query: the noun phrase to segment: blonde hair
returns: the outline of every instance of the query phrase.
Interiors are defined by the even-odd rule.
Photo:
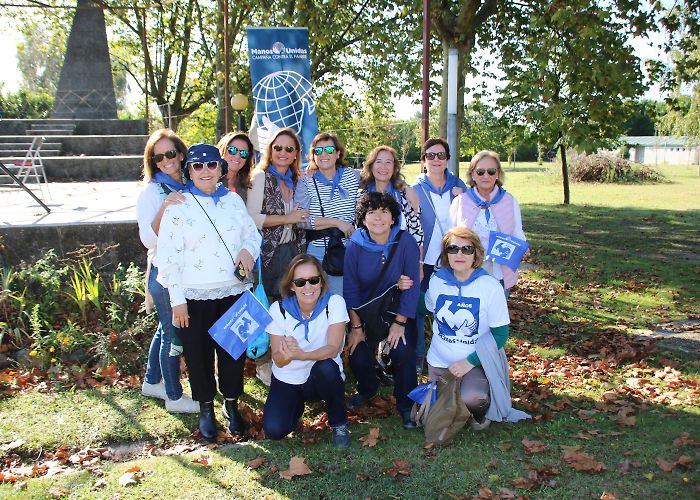
[[[482,150],[474,155],[474,156],[471,160],[468,175],[468,184],[473,187],[476,184],[472,177],[473,172],[481,160],[485,158],[490,158],[494,159],[497,165],[497,175],[496,184],[500,186],[504,185],[505,175],[503,171],[498,153],[490,150]]]
[[[389,152],[393,156],[394,162],[394,167],[392,176],[390,181],[394,188],[402,191],[406,184],[403,174],[401,174],[401,165],[398,159],[395,149],[387,145],[380,145],[371,150],[368,154],[364,162],[360,175],[360,185],[361,189],[367,189],[367,187],[370,183],[375,182],[374,174],[372,172],[372,166],[376,160],[380,152],[385,151]]]
[[[268,143],[264,154],[259,164],[260,169],[265,170],[269,167],[272,155],[273,146],[276,140],[281,136],[285,135],[291,137],[295,144],[296,149],[298,153],[290,166],[292,173],[293,182],[296,183],[301,175],[301,167],[300,169],[302,151],[301,150],[301,143],[295,131],[290,128],[282,128],[272,135]]]
[[[468,240],[475,248],[473,265],[471,266],[475,269],[481,266],[484,260],[485,250],[477,233],[463,226],[457,226],[447,231],[443,237],[441,243],[441,247],[440,260],[443,267],[450,268],[448,259],[447,248],[450,244],[450,241],[453,237]]]

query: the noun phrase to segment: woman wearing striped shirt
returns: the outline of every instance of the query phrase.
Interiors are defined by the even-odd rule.
[[[344,159],[345,149],[335,135],[329,132],[321,132],[313,139],[308,156],[309,164],[306,176],[300,179],[294,199],[301,207],[309,211],[308,223],[303,227],[312,230],[320,230],[335,228],[343,233],[345,238],[349,238],[354,230],[354,220],[359,184],[359,173],[354,169],[345,167]],[[306,252],[322,262],[325,254],[329,238],[324,236],[310,241]],[[328,275],[329,288],[332,293],[342,296],[343,290],[343,277]]]

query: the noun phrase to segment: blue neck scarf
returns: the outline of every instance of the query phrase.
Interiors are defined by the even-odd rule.
[[[463,281],[458,280],[455,276],[452,269],[446,267],[442,267],[434,274],[444,280],[447,284],[452,285],[457,287],[459,292],[459,297],[462,297],[462,288],[480,277],[489,274],[481,267],[475,269],[467,279]]]
[[[287,170],[285,174],[280,174],[277,169],[274,165],[270,165],[270,166],[267,170],[275,177],[278,179],[278,182],[284,182],[290,190],[294,191],[294,184],[292,176],[292,169],[290,165]]]
[[[299,322],[293,327],[295,329],[302,324],[305,328],[304,338],[308,343],[309,323],[315,319],[326,307],[332,295],[333,294],[328,291],[319,298],[309,318],[304,320],[295,294],[290,295],[282,300],[282,307],[295,319]]]
[[[350,240],[354,242],[366,250],[377,253],[382,252],[384,257],[388,257],[389,252],[391,245],[398,243],[396,236],[400,230],[398,223],[391,228],[388,240],[385,244],[379,244],[373,241],[367,229],[366,228],[362,228],[353,232],[351,236]]]
[[[212,198],[215,204],[218,204],[221,198],[230,192],[226,186],[221,183],[219,183],[216,190],[211,194],[203,192],[197,188],[194,184],[190,185],[188,189],[190,193],[197,196],[208,197]]]
[[[441,197],[445,192],[451,191],[457,184],[458,180],[452,173],[445,169],[445,182],[443,186],[439,189],[434,186],[430,181],[427,174],[420,174],[418,178],[417,183],[422,186],[428,191],[436,194]]]
[[[158,171],[153,178],[153,182],[164,184],[174,191],[179,191],[187,189],[187,188],[191,182],[187,179],[182,179],[185,181],[182,184],[178,182],[171,177],[161,171]]]
[[[487,223],[491,216],[490,212],[489,207],[499,202],[506,195],[506,190],[500,186],[498,186],[498,192],[494,198],[490,201],[486,201],[480,198],[477,194],[476,187],[474,187],[471,189],[467,190],[467,193],[477,206],[486,210],[485,215]]]
[[[325,177],[320,171],[316,171],[313,175],[313,178],[322,184],[327,186],[331,186],[330,197],[332,201],[336,188],[341,198],[347,198],[348,194],[347,190],[342,187],[340,183],[344,170],[343,168],[336,168],[336,172],[334,177],[330,180]]]

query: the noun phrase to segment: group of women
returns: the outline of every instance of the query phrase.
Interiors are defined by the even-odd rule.
[[[151,343],[142,394],[163,399],[169,412],[199,412],[199,429],[204,439],[216,440],[217,428],[213,402],[218,388],[224,399],[223,414],[231,434],[243,434],[246,425],[237,408],[242,389],[245,354],[234,360],[207,332],[252,284],[252,270],[259,257],[264,289],[271,301],[269,326],[272,375],[262,423],[268,439],[280,439],[296,429],[307,401],[325,401],[335,448],[349,447],[346,410],[365,406],[378,391],[377,359],[384,359],[392,369],[396,405],[404,428],[413,428],[410,394],[427,359],[428,378],[435,381],[447,370],[462,378],[462,398],[473,415],[472,428],[485,428],[491,420],[515,421],[526,417],[510,407],[507,363],[502,348],[508,337],[507,297],[518,273],[484,258],[490,231],[500,231],[524,239],[519,205],[503,188],[503,173],[497,154],[486,150],[474,156],[470,165],[467,185],[448,171],[449,145],[442,139],[428,139],[421,149],[422,173],[412,187],[405,182],[395,150],[388,146],[377,146],[368,155],[360,172],[345,166],[345,150],[334,133],[319,133],[310,144],[307,169],[302,172],[302,146],[293,129],[280,129],[273,135],[255,168],[252,143],[244,132],[224,135],[216,146],[198,143],[187,149],[181,139],[167,128],[152,133],[144,152],[144,179],[148,182],[136,203],[140,236],[148,251],[148,301],[157,309],[159,324]],[[385,341],[370,340],[357,309],[390,287],[399,289],[395,313]],[[326,273],[324,259],[339,238],[345,246],[342,269]],[[357,387],[346,401],[342,352],[345,347]],[[193,398],[182,392],[178,354],[184,353]],[[433,335],[426,355],[423,318],[418,309],[433,313]]]

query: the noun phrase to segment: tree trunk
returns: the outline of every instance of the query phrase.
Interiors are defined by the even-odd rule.
[[[560,131],[559,138],[560,136],[560,151],[562,166],[563,189],[564,191],[564,199],[563,203],[566,205],[570,204],[570,194],[569,183],[568,168],[566,154],[566,146],[561,139],[562,135]]]

